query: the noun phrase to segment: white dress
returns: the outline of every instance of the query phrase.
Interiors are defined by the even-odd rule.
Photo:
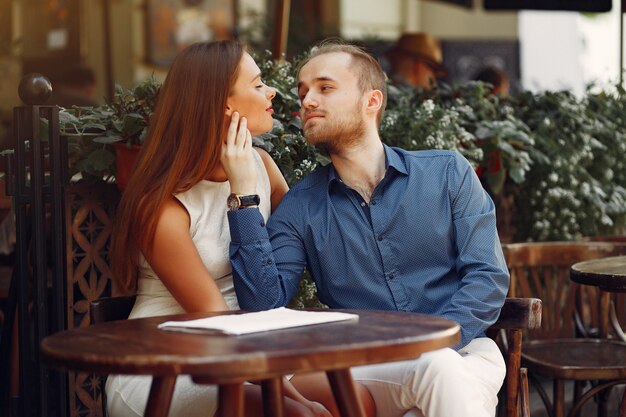
[[[206,268],[214,279],[231,310],[239,308],[234,290],[229,255],[230,232],[227,218],[226,201],[230,191],[230,183],[224,182],[202,181],[187,191],[175,196],[188,211],[191,220],[190,227],[190,234]],[[111,375],[107,380],[106,387],[108,412],[110,417],[124,417],[143,416],[151,383],[151,376],[137,376]],[[139,270],[137,298],[129,318],[147,317],[183,313],[183,309],[174,298],[144,259]],[[213,417],[217,408],[217,386],[195,385],[189,376],[178,376],[169,415],[171,417]],[[257,191],[261,200],[259,208],[266,221],[271,213],[271,188],[268,176],[260,155],[255,151],[258,175]]]

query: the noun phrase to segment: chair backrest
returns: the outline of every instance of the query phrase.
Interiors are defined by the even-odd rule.
[[[90,315],[91,323],[93,324],[111,321],[127,319],[135,302],[136,296],[118,296],[114,297],[104,297],[90,302]]]
[[[104,297],[90,302],[89,316],[91,324],[103,323],[104,322],[127,319],[135,302],[136,296],[117,296],[113,297]],[[101,395],[100,399],[101,403],[101,417],[107,417],[107,404],[105,387],[107,375],[101,375],[99,378],[99,387]]]
[[[530,339],[546,339],[576,337],[576,320],[586,328],[597,327],[599,322],[598,309],[598,290],[594,287],[577,285],[569,280],[570,265],[585,260],[626,254],[626,243],[592,242],[541,242],[506,244],[502,247],[511,276],[510,297],[536,297],[542,299],[543,309],[543,316],[541,328],[528,331]]]
[[[500,332],[505,332],[506,337],[501,338],[503,352],[507,367],[505,379],[501,393],[504,398],[504,407],[499,407],[500,411],[499,416],[518,417],[520,413],[520,406],[522,411],[529,408],[528,397],[524,395],[525,382],[522,378],[524,374],[521,370],[522,331],[536,329],[541,326],[542,310],[542,301],[535,298],[507,298],[501,310],[499,318],[488,330],[488,335],[496,340]]]

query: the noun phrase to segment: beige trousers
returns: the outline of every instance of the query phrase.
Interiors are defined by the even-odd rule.
[[[352,368],[353,378],[366,386],[372,395],[377,407],[377,417],[494,417],[496,409],[498,392],[503,382],[506,370],[505,363],[501,353],[495,342],[488,338],[477,338],[459,351],[447,348],[426,353],[416,360],[378,364]]]

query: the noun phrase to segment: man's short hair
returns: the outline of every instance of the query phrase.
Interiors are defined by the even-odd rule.
[[[383,95],[383,99],[381,107],[377,115],[377,122],[379,126],[387,103],[387,79],[386,75],[377,59],[360,47],[355,45],[335,40],[330,41],[325,41],[312,48],[309,54],[300,64],[298,68],[298,75],[304,65],[314,58],[324,54],[335,53],[347,53],[351,58],[350,66],[354,71],[358,81],[358,85],[362,93],[371,90],[380,90]]]

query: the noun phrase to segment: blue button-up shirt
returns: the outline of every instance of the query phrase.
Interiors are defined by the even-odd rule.
[[[509,277],[496,230],[494,205],[469,164],[459,153],[447,151],[410,151],[385,146],[386,174],[375,189],[368,206],[359,194],[344,184],[331,164],[316,170],[287,193],[266,226],[257,209],[247,209],[228,212],[231,235],[230,254],[236,292],[241,308],[251,310],[268,309],[285,305],[295,295],[304,267],[308,268],[316,285],[320,301],[333,308],[396,310],[438,315],[458,322],[462,330],[461,348],[475,337],[483,336],[486,328],[496,321],[508,289]]]

